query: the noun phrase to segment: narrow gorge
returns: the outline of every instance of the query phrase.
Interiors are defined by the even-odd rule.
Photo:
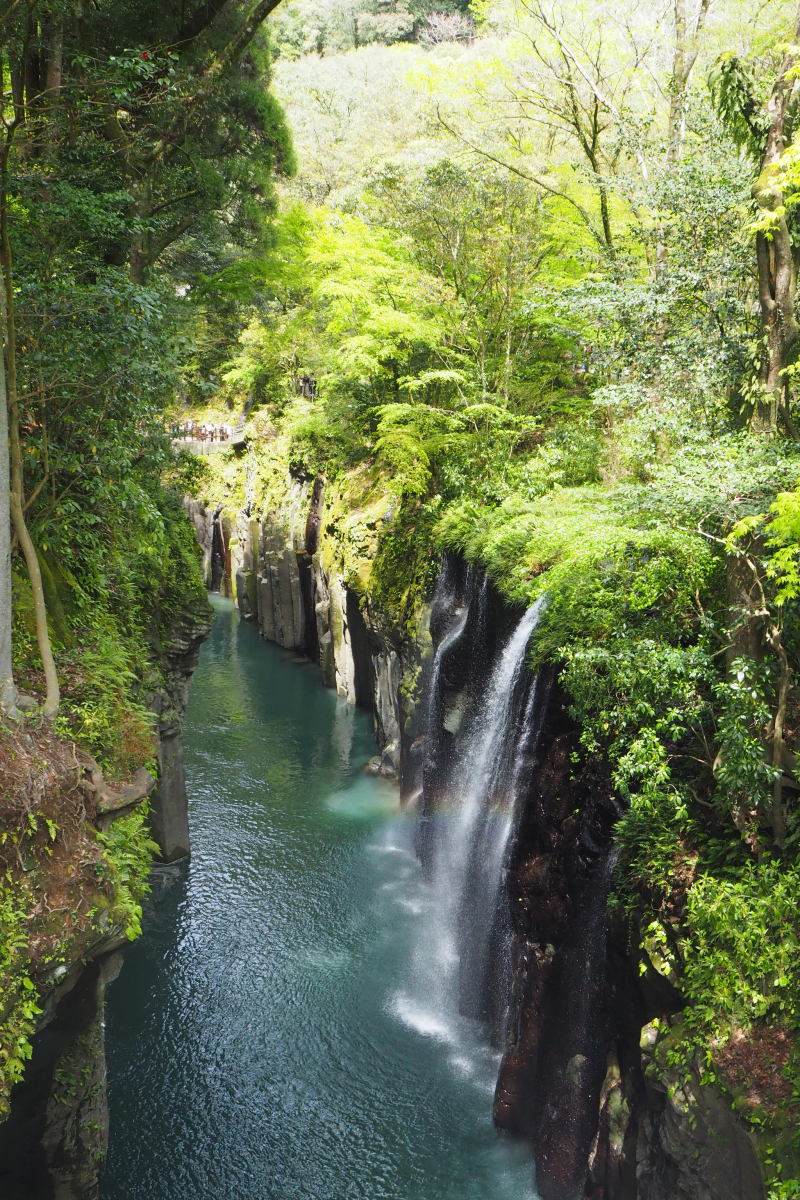
[[[697,1077],[675,1092],[676,1074],[656,1066],[658,1044],[685,1003],[678,990],[649,964],[643,974],[640,951],[622,924],[607,918],[606,903],[617,861],[612,832],[621,810],[609,778],[593,765],[576,770],[577,728],[553,668],[530,669],[529,653],[548,602],[545,595],[524,612],[505,604],[481,567],[445,552],[427,595],[402,627],[368,597],[374,531],[392,522],[392,509],[348,512],[338,495],[327,509],[325,481],[287,476],[280,506],[259,519],[242,511],[235,520],[188,499],[209,582],[236,598],[240,618],[257,626],[262,638],[318,666],[322,683],[348,705],[372,712],[378,752],[363,766],[369,776],[397,781],[427,897],[409,952],[408,987],[385,999],[391,1011],[423,1036],[448,1042],[461,1029],[497,1055],[493,1124],[533,1148],[537,1193],[544,1200],[699,1197],[756,1197],[764,1194],[758,1158],[747,1132]],[[344,529],[357,519],[362,532],[357,568]]]
[[[196,0],[7,0],[0,16],[0,1200],[800,1200],[800,0]]]

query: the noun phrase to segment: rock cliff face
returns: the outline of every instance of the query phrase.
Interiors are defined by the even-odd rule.
[[[282,505],[258,519],[240,512],[228,547],[238,606],[243,619],[257,621],[263,638],[318,662],[324,683],[349,703],[373,711],[383,774],[397,776],[400,764],[402,720],[400,694],[403,649],[397,632],[387,628],[362,592],[360,596],[337,551],[337,539],[326,534],[324,480],[288,476]],[[208,519],[200,515],[194,519],[205,548],[209,544]],[[189,512],[200,511],[195,502],[189,502]]]
[[[188,855],[190,850],[187,803],[183,759],[183,723],[192,675],[197,665],[201,646],[210,631],[212,609],[203,598],[182,607],[160,644],[162,684],[151,694],[150,707],[158,719],[159,751],[159,771],[158,782],[153,794],[151,823],[154,838],[160,846],[163,861],[170,862]]]
[[[4,1021],[12,1015],[20,976],[37,999],[36,1030],[31,1040],[32,1055],[23,1078],[10,1092],[5,1122],[0,1123],[0,1196],[7,1200],[96,1200],[107,1138],[103,1012],[104,990],[118,970],[130,915],[92,827],[106,829],[116,819],[127,815],[151,791],[155,779],[142,769],[128,786],[110,787],[89,755],[50,732],[24,728],[5,733],[12,741],[15,772],[10,772],[10,789],[3,792],[3,844],[16,812],[32,801],[55,833],[44,846],[34,840],[29,849],[24,880],[13,877],[14,860],[3,862],[4,873],[25,898],[26,923],[15,926],[20,942],[3,950],[11,974],[2,980],[7,1007],[0,1014]]]
[[[204,580],[208,589],[230,597],[232,593],[231,572],[231,523],[229,517],[223,514],[223,505],[210,509],[200,502],[190,497],[185,497],[184,506],[188,515],[194,525],[198,541],[203,553],[202,571]]]
[[[108,878],[91,827],[105,831],[149,794],[152,830],[166,862],[188,855],[189,841],[182,747],[182,730],[190,683],[201,645],[210,630],[211,609],[203,596],[183,605],[159,646],[159,684],[150,693],[150,704],[159,722],[159,782],[142,768],[128,786],[108,786],[91,758],[53,736],[49,747],[42,745],[43,762],[49,754],[53,767],[44,775],[38,761],[38,788],[60,837],[53,854],[42,859],[43,871],[38,886],[44,911],[62,914],[59,925],[35,929],[26,970],[34,980],[41,1008],[24,1079],[11,1091],[9,1115],[0,1125],[0,1197],[4,1200],[97,1200],[108,1136],[104,1034],[104,989],[118,974],[122,961],[121,949],[127,942],[125,912],[116,910],[112,883],[97,883]],[[68,924],[71,940],[52,965],[54,954],[47,937]],[[19,731],[23,755],[32,738]]]
[[[687,1080],[667,1066],[665,1053],[670,1041],[670,1026],[649,1024],[643,1028],[640,1042],[645,1087],[637,1115],[636,1160],[637,1200],[763,1200],[765,1193],[760,1167],[752,1139],[712,1089],[702,1087],[696,1075]]]
[[[0,1126],[0,1192],[5,1200],[97,1200],[103,1163],[108,1141],[108,1120],[103,1013],[105,988],[115,979],[123,962],[119,947],[127,939],[116,930],[97,950],[88,967],[78,963],[50,998],[43,1019],[47,1022],[34,1040],[32,1057],[23,1082],[12,1094],[10,1117]]]
[[[609,777],[595,765],[574,771],[578,734],[554,671],[540,675],[528,724],[509,728],[517,785],[517,821],[507,860],[506,899],[510,921],[510,950],[486,985],[482,1013],[504,1053],[496,1086],[494,1114],[496,1126],[534,1144],[538,1185],[542,1200],[732,1200],[759,1199],[765,1194],[754,1141],[717,1094],[694,1079],[686,1082],[665,1064],[670,1035],[680,1022],[683,997],[651,966],[625,928],[608,921],[606,903],[614,867],[613,828],[619,812]],[[420,838],[423,866],[429,858],[427,828],[435,829],[437,807],[454,775],[454,760],[461,753],[458,732],[485,686],[492,665],[520,614],[510,613],[477,573],[451,563],[450,607],[467,615],[461,633],[439,663],[437,680],[426,704],[428,723],[424,732]],[[435,650],[444,645],[455,620],[434,606],[430,627]],[[422,686],[432,687],[429,672]]]

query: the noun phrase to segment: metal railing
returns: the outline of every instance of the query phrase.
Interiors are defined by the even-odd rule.
[[[234,428],[227,424],[216,426],[205,423],[198,423],[187,421],[182,423],[173,423],[171,430],[171,438],[178,441],[225,442],[230,441],[234,434]],[[238,430],[238,421],[236,429]]]

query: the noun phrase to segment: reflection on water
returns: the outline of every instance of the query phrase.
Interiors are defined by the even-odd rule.
[[[369,716],[347,707],[321,686],[318,675],[269,646],[222,601],[195,679],[186,728],[186,757],[194,857],[148,909],[143,938],[129,949],[121,976],[109,991],[107,1027],[112,1135],[102,1200],[533,1200],[532,1167],[527,1149],[498,1138],[491,1125],[491,1096],[498,1061],[472,1022],[432,1023],[414,994],[411,950],[432,901],[411,848],[410,821],[399,812],[395,787],[360,770],[375,750]]]
[[[332,741],[338,752],[340,760],[345,768],[349,765],[353,748],[353,742],[356,713],[354,707],[339,697],[336,704],[334,720],[332,730]]]

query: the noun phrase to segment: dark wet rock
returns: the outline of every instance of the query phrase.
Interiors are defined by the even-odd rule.
[[[186,857],[190,850],[188,815],[183,758],[183,721],[188,701],[191,679],[198,662],[201,645],[210,633],[212,610],[204,596],[194,598],[177,614],[161,644],[161,685],[152,693],[150,707],[157,717],[159,774],[157,785],[153,793],[151,822],[154,836],[159,845],[164,862]]]
[[[238,604],[241,616],[246,620],[257,620],[258,614],[258,582],[256,574],[253,570],[238,570],[236,574],[236,591]]]
[[[4,1200],[97,1200],[108,1139],[108,1117],[104,1041],[103,1002],[106,986],[116,978],[122,963],[122,954],[108,951],[66,979],[55,996],[47,1025],[32,1039],[33,1053],[23,1081],[12,1091],[10,1116],[0,1127],[0,1194]]]
[[[654,1022],[643,1028],[641,1042],[646,1098],[639,1123],[636,1151],[637,1200],[763,1200],[765,1191],[754,1141],[713,1088],[701,1085],[696,1071],[686,1078],[685,1073],[668,1067],[666,1051],[680,1027],[679,1020],[673,1030],[665,1023]]]

